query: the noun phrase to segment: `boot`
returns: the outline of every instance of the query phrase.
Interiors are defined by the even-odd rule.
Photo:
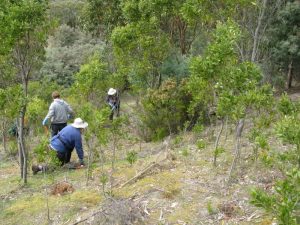
[[[40,167],[37,165],[32,165],[32,167],[33,175],[37,174],[40,170],[41,171]]]

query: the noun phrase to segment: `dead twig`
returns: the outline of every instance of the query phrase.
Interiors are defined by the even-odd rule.
[[[121,188],[134,181],[138,179],[145,174],[145,173],[153,168],[158,165],[156,162],[151,162],[150,165],[148,165],[145,169],[140,172],[135,176],[124,183],[118,188]]]

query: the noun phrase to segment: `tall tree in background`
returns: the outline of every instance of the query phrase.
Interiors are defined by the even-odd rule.
[[[84,0],[51,0],[49,6],[49,16],[53,19],[58,20],[59,24],[64,24],[69,26],[73,28],[74,29],[78,28],[80,25],[80,18],[82,10],[86,1]]]
[[[108,40],[110,35],[112,31],[115,27],[124,25],[125,21],[121,9],[121,0],[113,0],[115,1],[107,0],[87,0],[87,3],[83,9],[81,20],[83,28],[88,31],[98,36]]]
[[[2,42],[1,51],[1,55],[10,55],[12,60],[7,59],[7,63],[10,63],[16,70],[16,75],[22,86],[22,100],[19,112],[20,112],[18,122],[18,140],[21,176],[23,183],[27,183],[27,157],[28,153],[25,145],[24,134],[23,135],[24,120],[26,112],[28,91],[28,83],[33,72],[39,68],[41,60],[44,54],[44,47],[46,43],[47,24],[46,11],[48,2],[40,0],[25,0],[19,1],[3,0],[0,4],[0,38]]]
[[[293,69],[295,69],[295,66],[300,59],[300,5],[300,1],[288,1],[284,7],[278,13],[276,18],[273,22],[269,35],[270,41],[270,45],[272,52],[272,57],[274,65],[278,65],[280,70],[287,74],[287,80],[286,87],[289,88],[292,86]]]

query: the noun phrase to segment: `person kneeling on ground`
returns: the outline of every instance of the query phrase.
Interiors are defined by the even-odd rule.
[[[65,164],[70,162],[72,152],[75,147],[79,160],[79,162],[82,168],[84,165],[84,154],[82,144],[82,139],[81,134],[82,136],[83,131],[88,125],[88,123],[83,121],[81,118],[76,118],[72,124],[65,127],[61,130],[58,134],[51,138],[50,144],[49,146],[51,150],[56,151],[56,157],[57,157],[62,167]],[[47,170],[48,169],[40,165],[37,166],[33,165],[32,168],[33,174],[35,174],[39,171]]]

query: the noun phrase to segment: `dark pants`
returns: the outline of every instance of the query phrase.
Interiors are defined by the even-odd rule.
[[[62,123],[58,124],[52,123],[51,126],[51,137],[55,136],[56,134],[66,126],[67,126],[67,123]]]
[[[111,107],[111,113],[109,117],[110,120],[113,120],[114,115],[116,112],[116,116],[119,117],[120,107],[119,103],[118,105],[113,106],[116,108],[112,109]]]
[[[61,164],[61,166],[65,164],[70,162],[71,156],[73,150],[70,150],[64,153],[57,151],[57,154],[56,155],[59,160]]]

